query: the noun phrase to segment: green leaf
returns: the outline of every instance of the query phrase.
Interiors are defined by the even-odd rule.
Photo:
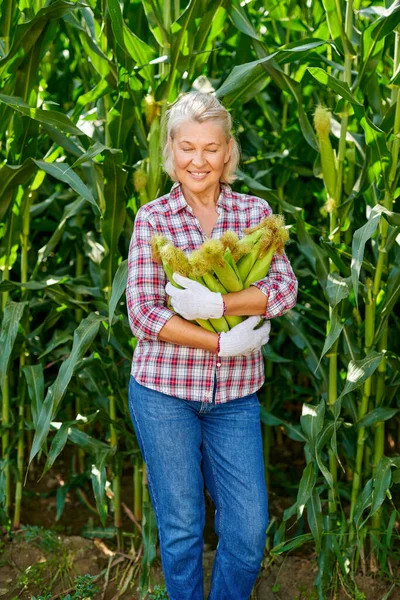
[[[391,408],[387,407],[379,407],[374,409],[368,413],[356,424],[358,428],[368,427],[376,423],[391,419],[398,413],[400,409]]]
[[[316,476],[314,464],[313,462],[309,462],[303,472],[302,477],[300,481],[298,492],[296,506],[297,504],[297,513],[299,519],[302,516],[304,509],[312,494],[316,483]]]
[[[356,528],[358,531],[362,528],[363,524],[361,521],[364,510],[370,506],[372,502],[372,494],[373,482],[371,478],[363,488],[362,493],[358,497],[355,505],[354,514],[354,521]]]
[[[95,464],[92,464],[91,471],[91,477],[93,490],[100,519],[103,526],[105,528],[107,519],[108,509],[105,492],[107,480],[106,473],[106,459],[108,458],[107,454],[103,454]]]
[[[316,489],[314,488],[311,496],[307,503],[307,518],[309,526],[315,541],[316,547],[316,551],[318,554],[321,550],[321,543],[323,531],[323,520],[322,509],[321,505],[320,498]]]
[[[390,487],[391,481],[391,462],[389,458],[382,456],[377,466],[373,492],[372,495],[372,504],[370,513],[369,517],[376,513],[382,504]]]
[[[0,94],[0,102],[2,102],[13,109],[16,110],[24,115],[44,124],[55,127],[61,131],[75,135],[87,135],[77,127],[74,124],[67,116],[60,112],[49,110],[43,110],[39,108],[34,108],[25,103],[22,98],[21,98]]]
[[[46,396],[41,408],[29,458],[29,465],[39,451],[47,437],[50,426],[50,422],[53,420],[71,379],[77,364],[85,354],[98,332],[100,323],[105,318],[92,312],[87,318],[82,320],[77,328],[74,332],[74,336],[72,348],[70,355],[62,364],[55,381],[48,389]]]
[[[163,19],[158,6],[157,3],[152,0],[142,0],[142,5],[145,12],[146,17],[147,21],[147,25],[154,37],[158,44],[162,47],[169,45],[170,41],[164,26]]]
[[[319,67],[307,67],[307,69],[314,78],[325,87],[332,89],[332,90],[343,98],[349,101],[353,105],[358,105],[362,109],[364,109],[363,105],[358,102],[352,94],[348,85],[347,82],[338,79],[329,74],[323,69]]]
[[[108,149],[106,146],[99,142],[95,142],[91,148],[90,148],[84,153],[72,164],[71,169],[78,167],[85,163],[90,161],[94,158],[100,154],[106,149]]]
[[[280,363],[289,363],[293,362],[292,359],[287,358],[279,355],[273,350],[270,344],[266,344],[261,348],[264,358],[265,358],[273,362]]]
[[[301,315],[293,310],[291,310],[279,318],[281,323],[296,346],[301,350],[308,349],[304,354],[304,359],[310,371],[315,373],[317,367],[318,369],[316,376],[321,376],[325,384],[328,388],[328,382],[326,373],[322,365],[318,363],[318,357],[314,348],[315,340],[303,326],[304,321]]]
[[[150,578],[151,566],[156,558],[157,530],[157,527],[155,515],[151,502],[144,500],[143,503],[142,533],[144,548],[143,556],[141,565],[140,588],[140,594],[147,594]]]
[[[301,426],[310,445],[312,450],[314,450],[317,437],[323,428],[325,412],[325,403],[323,399],[317,406],[305,403],[302,406]]]
[[[260,405],[260,417],[262,422],[269,426],[283,426],[285,429],[285,431],[289,438],[298,441],[305,442],[306,440],[299,427],[294,425],[279,418],[267,411],[263,405]]]
[[[14,32],[13,42],[9,51],[0,61],[0,77],[7,67],[12,67],[15,71],[19,64],[23,61],[30,50],[37,41],[46,26],[51,19],[57,19],[68,13],[77,9],[81,8],[81,4],[77,2],[68,2],[64,0],[58,0],[39,10],[33,19],[25,21],[17,26]]]
[[[353,236],[352,249],[352,259],[351,263],[352,279],[356,304],[358,307],[358,283],[360,271],[364,254],[366,242],[373,236],[378,226],[380,218],[380,212],[374,207],[371,212],[368,221],[363,226],[356,230]]]
[[[22,165],[12,165],[4,164],[0,169],[0,221],[2,221],[6,213],[12,199],[12,195],[10,192],[19,185],[23,185],[32,177],[36,170],[36,167],[31,159],[26,159]]]
[[[96,201],[91,192],[79,177],[68,164],[62,163],[51,163],[41,160],[34,160],[33,162],[41,169],[50,175],[67,184],[79,195],[89,202],[94,208],[97,215],[101,215],[100,209],[96,202]]]
[[[125,291],[127,283],[128,271],[128,258],[120,263],[116,272],[114,278],[112,285],[112,291],[110,300],[109,305],[109,340],[110,338],[112,322],[116,307],[122,295]]]
[[[238,30],[252,38],[260,42],[260,40],[251,22],[248,18],[244,9],[238,1],[239,0],[233,0],[228,7],[229,15],[234,25]]]
[[[323,289],[326,288],[329,271],[328,261],[320,247],[314,242],[307,230],[303,219],[298,216],[296,219],[296,231],[299,243],[299,248],[306,258],[312,267],[318,278],[319,282]]]
[[[326,19],[332,39],[341,46],[341,36],[343,29],[342,19],[341,12],[337,10],[337,6],[335,0],[322,0],[323,5],[325,10]]]
[[[330,323],[330,328],[327,336],[325,339],[324,346],[317,366],[315,370],[317,369],[322,359],[328,351],[333,345],[339,337],[342,331],[344,326],[341,322],[340,316],[338,314],[337,307],[332,311]]]
[[[123,37],[126,50],[136,63],[135,70],[140,68],[140,74],[154,87],[154,67],[149,64],[156,56],[156,54],[154,50],[130,30],[124,22],[123,27]]]
[[[373,374],[378,367],[384,354],[383,352],[377,352],[371,349],[366,356],[360,360],[351,360],[349,361],[345,387],[339,397],[340,400],[347,394],[352,391],[359,388],[363,384],[365,380]]]
[[[106,205],[102,227],[102,232],[106,246],[107,252],[102,264],[106,272],[106,284],[109,288],[109,297],[111,297],[111,289],[112,283],[117,267],[119,257],[118,244],[125,220],[126,212],[126,199],[124,190],[127,174],[122,167],[122,153],[106,153],[104,164],[104,171],[105,184],[104,193]]]
[[[123,32],[124,24],[121,11],[119,0],[108,0],[107,6],[109,15],[111,20],[112,29],[114,34],[115,40],[122,50],[126,51]]]
[[[384,12],[383,14],[373,21],[371,25],[365,28],[362,33],[361,44],[362,51],[361,56],[361,62],[357,77],[353,85],[363,86],[364,76],[368,73],[377,68],[384,45],[385,37],[393,32],[400,22],[400,6],[399,2],[393,2]]]
[[[387,321],[393,313],[400,296],[400,268],[395,264],[389,274],[385,291],[385,295],[383,303],[378,309],[377,318],[378,325],[375,336],[378,340]]]
[[[28,302],[16,302],[8,300],[4,310],[1,326],[0,335],[0,346],[2,350],[0,357],[0,388],[4,394],[4,389],[5,379],[7,375],[12,352],[18,331],[18,327],[23,315],[25,307],[27,306]]]
[[[323,475],[329,486],[329,487],[333,489],[334,484],[332,475],[323,462],[322,457],[322,450],[325,445],[332,439],[332,435],[334,434],[337,427],[336,422],[329,422],[319,434],[316,442],[315,449],[315,457],[318,465]]]
[[[44,382],[43,365],[39,363],[35,365],[27,365],[22,368],[26,379],[28,392],[31,401],[30,408],[31,406],[32,419],[34,427],[37,427],[38,418],[44,398]]]
[[[295,549],[300,547],[306,543],[313,540],[313,535],[311,533],[307,534],[299,535],[291,540],[285,541],[275,546],[271,550],[271,555],[278,555]]]
[[[69,428],[70,427],[69,422],[61,423],[61,426],[53,438],[48,455],[46,461],[42,476],[52,467],[56,459],[64,448],[68,438]]]
[[[67,220],[73,216],[80,213],[86,202],[83,198],[79,198],[66,206],[65,206],[62,217],[46,245],[38,250],[37,261],[31,277],[35,278],[38,272],[39,268],[43,261],[47,259],[51,252],[53,252],[62,237]],[[28,282],[22,287],[29,289],[42,289],[58,283],[68,281],[68,277],[55,276],[55,277],[48,276],[43,282],[32,281]]]
[[[343,278],[336,272],[332,272],[328,274],[325,290],[329,303],[332,308],[335,308],[338,303],[345,298],[349,296],[351,288],[351,277]]]

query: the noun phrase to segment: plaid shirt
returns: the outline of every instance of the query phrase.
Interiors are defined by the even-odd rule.
[[[162,234],[187,254],[200,247],[207,238],[191,208],[187,203],[182,193],[180,183],[175,182],[169,193],[154,200],[141,207],[137,213],[129,249],[128,264],[128,279],[126,292],[129,323],[137,342],[132,361],[131,373],[139,384],[163,393],[188,400],[212,402],[215,375],[217,379],[215,400],[216,404],[243,397],[258,390],[264,382],[264,365],[261,348],[246,356],[226,357],[219,358],[221,365],[217,368],[217,355],[209,351],[157,340],[157,335],[168,320],[176,314],[168,308],[165,287],[167,280],[163,267],[152,261],[150,242],[155,233]],[[217,239],[228,229],[236,232],[241,239],[244,235],[243,229],[257,224],[273,212],[268,203],[263,199],[251,195],[237,193],[227,184],[221,182],[221,192],[217,204],[218,220],[212,232],[212,238]],[[268,296],[267,307],[264,316],[270,319],[283,315],[296,304],[298,283],[287,257],[284,253],[273,257],[267,277],[252,284]]]

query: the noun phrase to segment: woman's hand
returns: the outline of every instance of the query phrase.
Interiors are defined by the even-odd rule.
[[[185,289],[179,289],[168,282],[165,288],[166,292],[171,298],[171,304],[174,310],[185,319],[190,320],[202,319],[219,318],[223,315],[224,310],[222,294],[220,293],[211,292],[208,288],[201,284],[177,273],[173,273],[173,279],[178,284]]]
[[[232,328],[230,331],[220,333],[220,349],[218,356],[224,357],[231,356],[246,355],[251,353],[265,344],[269,341],[269,336],[271,325],[269,320],[265,322],[262,326],[255,330],[254,327],[259,323],[262,318],[261,316],[251,316],[241,323]]]

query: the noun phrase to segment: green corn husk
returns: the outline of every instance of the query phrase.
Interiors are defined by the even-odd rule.
[[[276,246],[271,246],[270,250],[261,258],[259,258],[250,271],[244,283],[244,288],[246,289],[253,283],[266,277],[269,268],[274,254],[276,249]]]
[[[237,271],[236,264],[234,269],[230,262],[231,253],[228,247],[224,252],[224,247],[220,240],[210,239],[203,243],[201,250],[206,261],[208,261],[209,269],[213,271],[221,283],[228,292],[237,292],[243,290],[243,284]]]
[[[174,272],[176,272],[184,276],[189,276],[190,270],[190,266],[189,261],[183,251],[177,248],[165,238],[162,236],[154,236],[152,243],[152,254],[153,260],[162,264],[170,283],[179,289],[184,289],[175,282],[172,276]],[[212,332],[217,332],[212,323],[208,320],[200,319],[196,319],[196,322],[203,328]],[[223,331],[228,331],[229,327],[227,323],[219,323],[219,327],[224,327]],[[170,310],[174,310],[171,306]]]
[[[209,290],[217,293],[226,294],[227,292],[226,290],[220,282],[214,275],[207,272],[203,276],[204,283]],[[244,320],[244,317],[238,316],[231,316],[225,315],[223,318],[225,319],[229,326],[231,328],[240,323]]]
[[[289,237],[288,231],[284,227],[284,220],[283,215],[269,215],[254,227],[243,230],[246,236],[240,240],[234,231],[226,231],[219,240],[211,239],[204,242],[201,248],[192,252],[188,259],[180,249],[174,247],[167,239],[161,236],[155,236],[152,243],[153,255],[154,260],[163,264],[166,273],[173,286],[183,289],[172,280],[172,272],[176,272],[206,286],[210,291],[225,294],[246,289],[253,283],[266,277],[269,267],[275,253],[283,254],[284,246]],[[196,322],[209,331],[226,331],[243,321],[247,317],[237,316],[224,316],[219,319],[197,320]]]
[[[211,291],[217,291],[209,286],[205,279],[209,274],[207,273],[208,263],[201,252],[195,250],[190,254],[189,263],[190,267],[188,277],[200,283],[206,287]],[[228,332],[230,327],[226,317],[221,317],[218,319],[208,319],[217,332]]]
[[[314,124],[318,137],[320,148],[321,163],[323,178],[329,197],[335,199],[336,197],[337,171],[335,155],[329,137],[331,117],[331,113],[328,108],[321,105],[318,105],[315,110],[314,117]]]
[[[284,245],[287,241],[289,237],[288,231],[283,227],[284,219],[280,214],[275,216],[273,228],[275,230],[270,229],[268,235],[260,239],[260,248],[258,258],[248,275],[244,283],[244,288],[246,289],[253,283],[266,277],[273,257],[275,253],[283,254],[284,250]]]

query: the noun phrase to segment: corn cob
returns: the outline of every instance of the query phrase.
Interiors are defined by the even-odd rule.
[[[169,243],[170,244],[163,245],[160,251],[161,258],[167,263],[172,272],[176,272],[186,277],[189,277],[200,284],[205,285],[204,280],[200,277],[191,277],[191,266],[189,261],[183,251]],[[229,325],[223,316],[219,318],[206,320],[202,319],[196,319],[197,322],[204,328],[211,330],[207,325],[211,324],[213,331],[220,332],[224,331],[225,332],[229,331]],[[182,288],[172,280],[171,282],[177,287]]]
[[[176,272],[184,276],[188,275],[190,268],[189,262],[186,256],[180,249],[176,248],[163,236],[157,235],[153,237],[151,246],[152,250],[152,257],[155,262],[162,264],[165,272],[171,284],[180,289],[184,289],[175,282],[172,275]],[[196,322],[205,329],[212,332],[216,332],[212,324],[207,320],[201,319],[197,319]],[[173,309],[169,303],[169,307],[172,311]],[[226,323],[227,331],[229,328]]]
[[[320,153],[323,179],[330,199],[336,199],[337,172],[335,155],[329,137],[331,116],[331,112],[325,107],[319,104],[316,108],[314,115],[314,124],[318,137],[320,149]]]
[[[289,237],[288,231],[283,226],[284,220],[282,215],[274,215],[274,221],[268,235],[262,238],[259,243],[260,244],[259,255],[257,260],[248,275],[244,283],[244,288],[246,289],[253,283],[266,277],[269,268],[274,254],[276,253],[283,254],[284,250],[284,245]]]
[[[206,261],[207,259],[209,268],[206,270],[213,270],[215,274],[221,283],[228,292],[235,292],[243,290],[243,284],[241,280],[236,266],[232,266],[233,259],[231,259],[231,254],[228,247],[224,252],[224,246],[220,240],[210,239],[203,243],[201,250],[203,254]]]

